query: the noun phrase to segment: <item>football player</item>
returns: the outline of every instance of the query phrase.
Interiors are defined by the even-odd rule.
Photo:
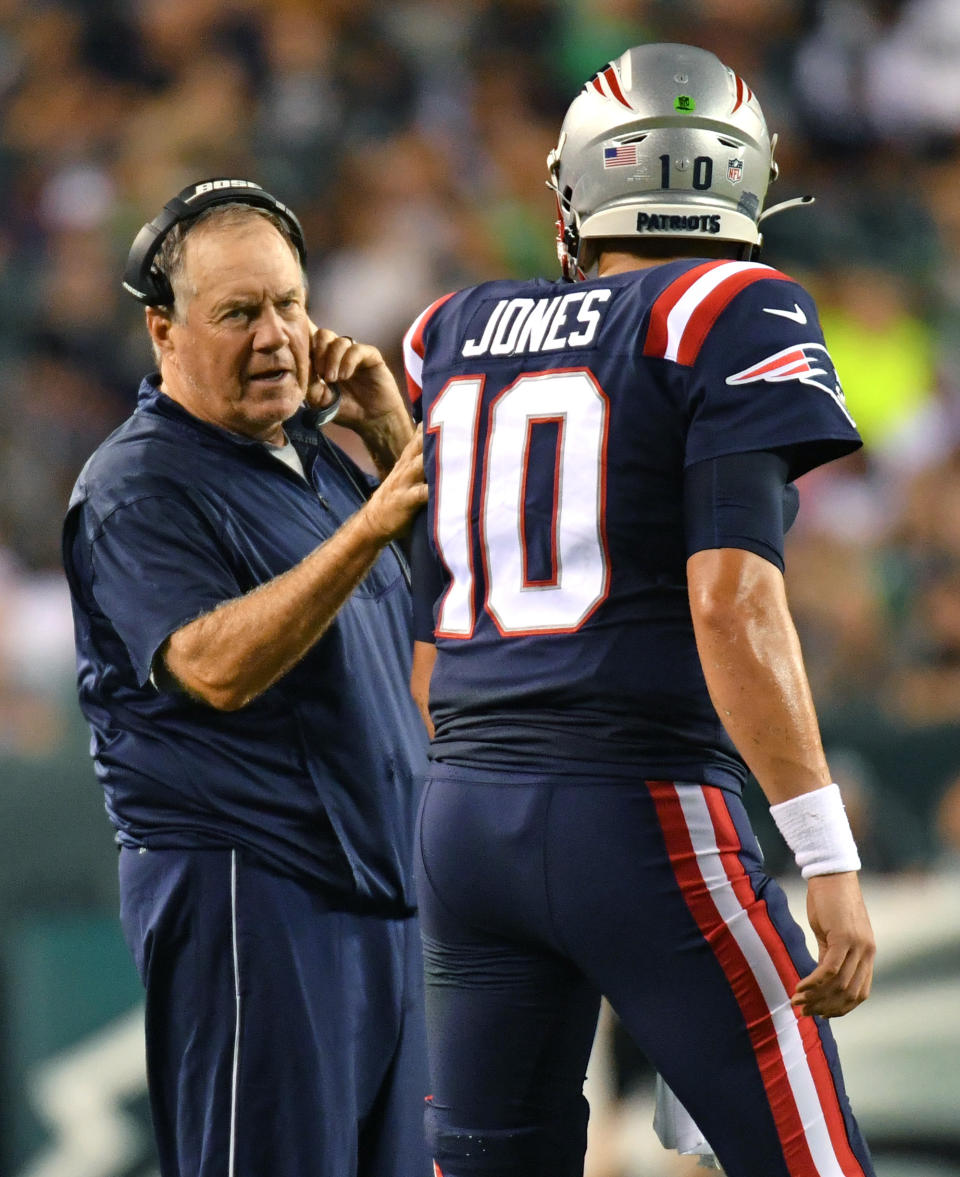
[[[784,589],[783,537],[797,510],[796,477],[861,445],[808,292],[757,258],[768,183],[778,174],[763,114],[751,87],[709,52],[681,45],[651,44],[629,50],[592,78],[571,104],[549,162],[563,280],[493,281],[441,298],[415,320],[404,341],[409,387],[423,421],[430,500],[418,569],[420,617],[412,687],[432,730],[432,765],[420,814],[418,889],[426,956],[432,1092],[426,1123],[441,1177],[573,1177],[582,1173],[588,1116],[582,1089],[601,993],[699,1125],[729,1177],[863,1177],[873,1170],[848,1102],[827,1018],[849,1012],[869,995],[875,943],[858,884],[859,859],[838,789],[832,782]],[[820,949],[814,961],[777,885],[767,874],[740,797],[752,771],[808,883],[808,918]]]

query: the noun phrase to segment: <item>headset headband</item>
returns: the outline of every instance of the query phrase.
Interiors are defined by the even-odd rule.
[[[306,251],[303,231],[299,220],[289,208],[255,182],[238,179],[214,178],[189,185],[168,202],[158,216],[141,228],[130,249],[122,283],[125,290],[146,306],[170,306],[173,301],[173,292],[166,277],[154,267],[154,260],[166,236],[176,224],[193,217],[216,204],[238,203],[264,209],[278,216],[286,226],[299,256],[301,267],[306,266]]]

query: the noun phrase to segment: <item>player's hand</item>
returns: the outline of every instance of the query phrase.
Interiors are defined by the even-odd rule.
[[[802,1013],[831,1017],[845,1014],[867,999],[871,989],[875,946],[873,932],[860,889],[856,871],[810,877],[808,881],[807,905],[808,919],[819,946],[819,961],[817,967],[798,983],[790,1003]]]
[[[427,502],[427,487],[424,477],[422,426],[418,425],[393,467],[362,509],[362,514],[379,541],[386,542],[406,533],[417,513]]]
[[[311,373],[306,395],[307,404],[314,408],[327,407],[335,396],[330,385],[335,383],[341,395],[341,406],[336,418],[337,423],[360,432],[400,411],[409,420],[405,405],[394,377],[378,349],[370,345],[357,342],[348,336],[340,336],[330,329],[317,327],[311,321]]]

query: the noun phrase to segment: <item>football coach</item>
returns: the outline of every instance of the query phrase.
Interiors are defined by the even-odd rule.
[[[426,500],[421,441],[392,375],[376,349],[312,324],[308,316],[303,233],[294,213],[249,180],[207,180],[185,189],[135,238],[123,284],[142,304],[159,371],[142,380],[136,410],[92,455],[72,492],[62,545],[74,610],[80,704],[92,730],[92,753],[119,848],[120,909],[123,932],[145,986],[148,1087],[163,1177],[427,1177],[431,1169],[421,1123],[426,1076],[420,948],[410,876],[412,830],[426,739],[408,690],[411,612],[407,563],[398,541]],[[318,429],[333,413],[363,441],[381,478],[373,481]]]

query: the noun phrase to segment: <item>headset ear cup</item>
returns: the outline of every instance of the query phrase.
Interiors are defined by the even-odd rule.
[[[122,284],[125,290],[142,303],[153,306],[168,305],[173,296],[166,279],[153,267],[153,260],[167,229],[162,234],[158,224],[159,219],[144,225],[138,233],[129,251]]]
[[[123,282],[124,288],[139,301],[149,306],[171,306],[174,300],[173,292],[167,279],[156,267],[154,262],[165,237],[178,222],[195,213],[178,195],[166,203],[157,217],[143,226],[135,238],[128,255]]]

